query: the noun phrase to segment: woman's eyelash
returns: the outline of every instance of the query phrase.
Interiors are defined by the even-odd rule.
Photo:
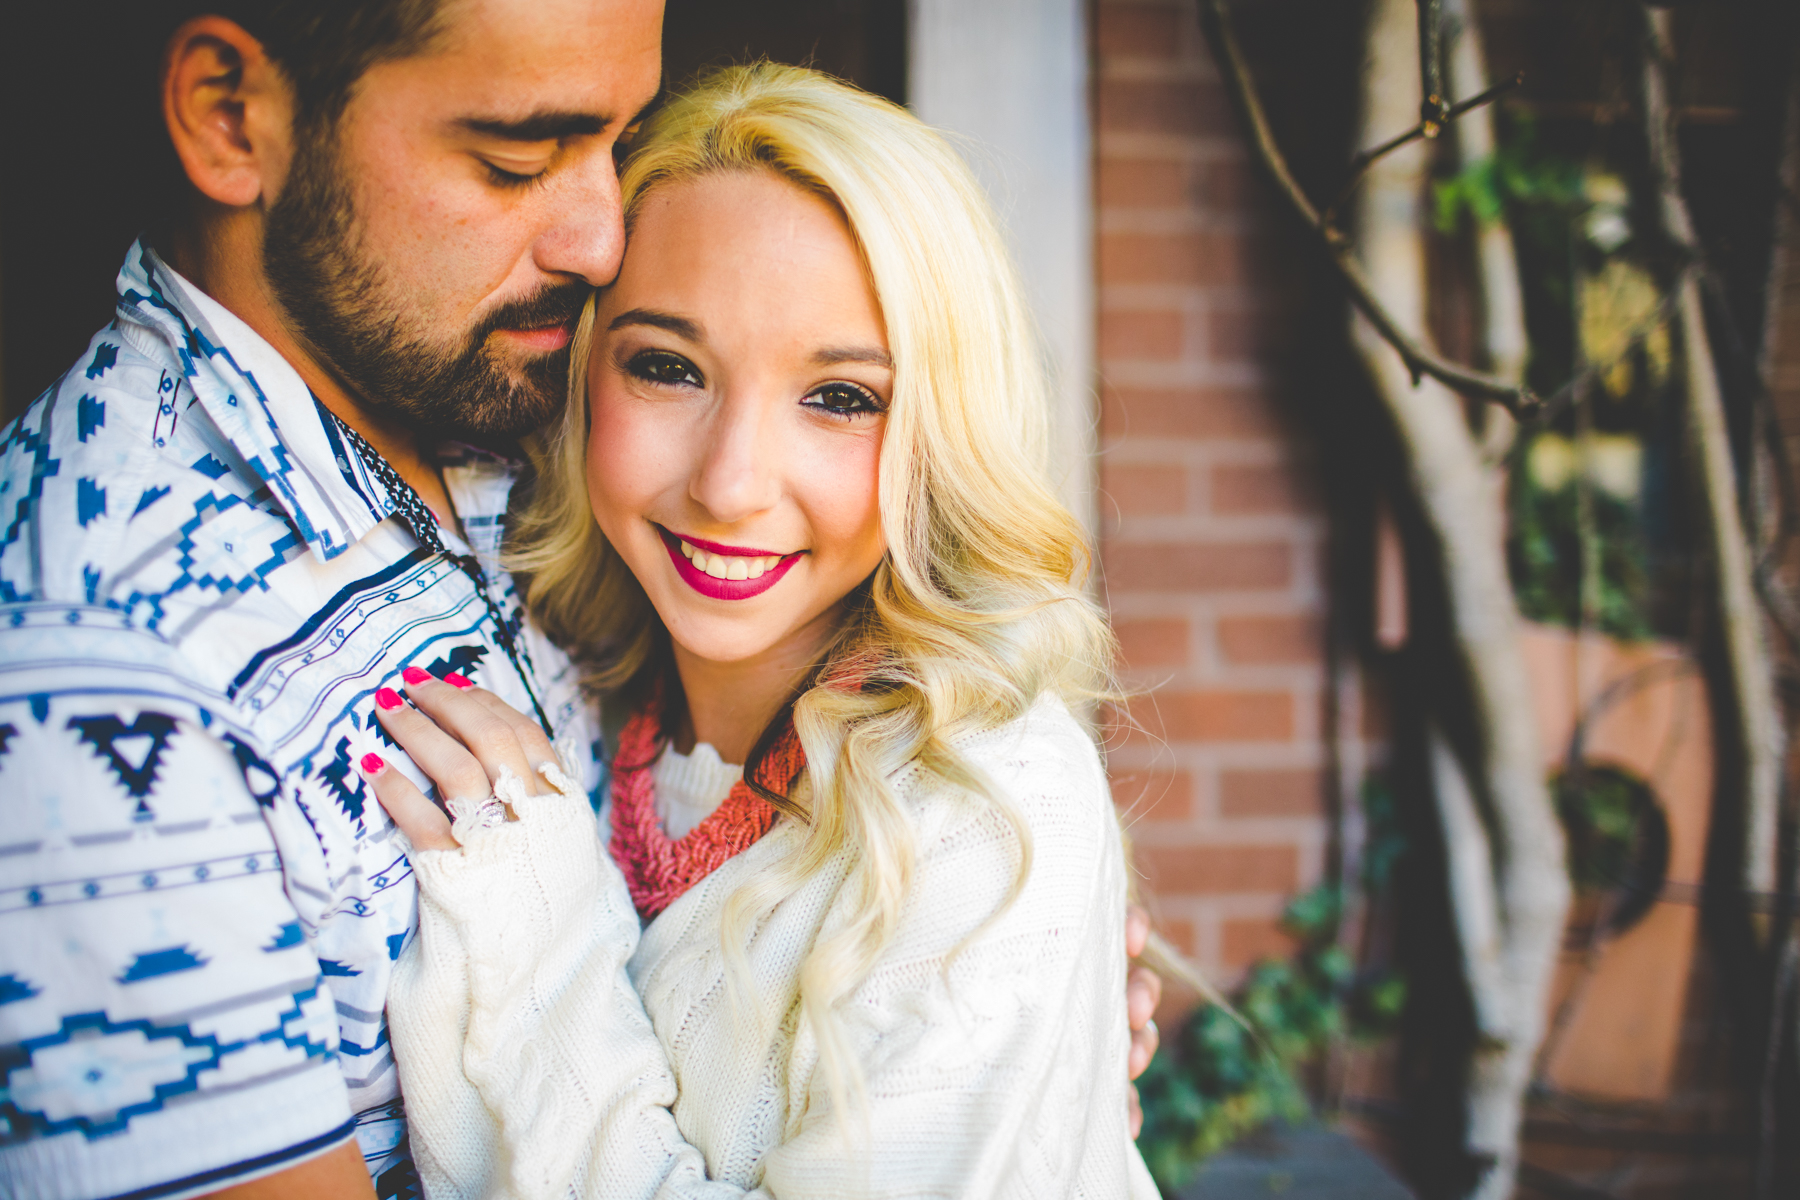
[[[703,386],[703,380],[698,371],[688,360],[670,352],[657,350],[645,350],[631,356],[624,365],[624,372],[646,382],[669,385]]]
[[[873,391],[863,386],[843,381],[836,381],[822,386],[807,394],[808,406],[834,416],[846,419],[865,414],[879,414],[886,411],[886,403]]]
[[[705,387],[705,381],[698,369],[684,357],[665,350],[642,350],[628,357],[621,365],[623,373],[648,383],[670,386]],[[886,411],[887,405],[875,392],[863,386],[845,381],[835,381],[816,388],[804,397],[805,406],[842,420],[866,414],[879,414]]]

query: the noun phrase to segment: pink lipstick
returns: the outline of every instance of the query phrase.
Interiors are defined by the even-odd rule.
[[[801,557],[804,551],[784,555],[777,552],[725,545],[695,538],[677,536],[658,524],[657,530],[679,575],[694,590],[709,598],[721,600],[743,600],[759,595],[777,584]]]

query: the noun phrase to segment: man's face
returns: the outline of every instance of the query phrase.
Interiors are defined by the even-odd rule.
[[[431,433],[489,441],[518,435],[547,422],[564,400],[572,324],[589,290],[610,280],[620,264],[624,235],[613,152],[616,141],[657,92],[662,0],[446,0],[441,39],[424,55],[375,65],[365,74],[334,127],[298,130],[293,166],[267,217],[264,268],[297,333],[366,407]]]

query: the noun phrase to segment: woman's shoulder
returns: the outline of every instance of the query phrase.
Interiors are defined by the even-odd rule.
[[[1123,903],[1125,867],[1119,830],[1099,752],[1090,733],[1059,699],[1047,696],[1010,721],[947,738],[962,770],[980,781],[980,788],[961,785],[942,771],[909,770],[898,789],[912,823],[917,853],[915,887],[921,914],[929,910],[960,938],[1001,912],[1008,930],[1085,928],[1090,912]],[[1021,888],[1009,903],[1021,861],[1029,865]]]
[[[1065,768],[1098,774],[1102,772],[1098,751],[1091,733],[1072,714],[1063,700],[1052,693],[1045,693],[1020,715],[1000,724],[960,732],[949,739],[954,748],[971,760],[993,769]]]
[[[1111,820],[1110,790],[1094,738],[1059,697],[1046,693],[1019,715],[1000,724],[959,731],[946,738],[951,749],[993,790],[1010,803],[1034,834],[1073,821],[1082,825],[1101,815]],[[950,818],[959,807],[954,800],[968,793],[937,774],[912,765],[903,775],[899,790],[913,800],[919,817],[927,823]]]

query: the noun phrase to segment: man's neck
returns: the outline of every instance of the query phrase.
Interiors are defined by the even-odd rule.
[[[199,221],[200,229],[182,229],[157,245],[169,264],[262,336],[296,371],[322,404],[375,448],[447,527],[455,528],[454,508],[437,466],[417,432],[405,424],[369,411],[294,333],[261,268],[261,214],[252,209],[225,210],[222,206]]]

